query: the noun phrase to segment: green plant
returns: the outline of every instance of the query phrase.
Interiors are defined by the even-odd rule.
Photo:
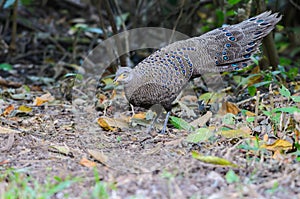
[[[62,179],[56,176],[52,179],[48,178],[42,183],[30,176],[26,175],[25,170],[19,170],[9,169],[0,175],[0,181],[4,181],[4,180],[8,182],[6,189],[1,197],[8,199],[18,199],[20,198],[25,199],[36,198],[43,199],[47,199],[64,190],[69,187],[75,182],[79,180],[78,178],[70,178]]]

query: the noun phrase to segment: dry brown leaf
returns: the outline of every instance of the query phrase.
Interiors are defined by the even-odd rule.
[[[256,66],[251,70],[251,74],[258,74],[260,72],[260,68],[258,64],[257,66]]]
[[[116,90],[113,90],[110,98],[112,101],[117,95],[117,94]]]
[[[36,97],[36,98],[33,103],[33,105],[38,106],[40,106],[45,103],[48,102],[54,101],[56,99],[49,93],[47,93],[39,97]]]
[[[2,160],[4,161],[0,161],[0,165],[8,164],[10,161],[8,160]]]
[[[64,146],[53,145],[49,147],[52,148],[56,150],[56,152],[66,155],[70,155],[70,151],[69,147],[65,145],[65,146]]]
[[[108,124],[108,123],[105,118],[98,118],[97,123],[98,121],[98,123],[104,130],[109,131],[114,131],[117,129],[112,127]]]
[[[245,112],[246,116],[252,117],[255,116],[255,113],[254,113],[250,111],[247,111]]]
[[[222,106],[219,111],[219,114],[222,115],[226,115],[227,113],[231,113],[235,115],[237,115],[240,111],[240,110],[234,103],[228,102],[224,102],[223,101]]]
[[[11,104],[7,107],[6,107],[4,111],[1,115],[6,116],[8,116],[14,109],[14,105]]]
[[[265,144],[261,145],[261,148],[264,148],[271,151],[284,150],[284,151],[287,150],[291,150],[293,145],[289,142],[285,140],[279,139],[274,142],[275,143],[269,144]]]
[[[268,134],[265,134],[263,137],[263,141],[266,142],[270,139],[269,138]]]
[[[97,96],[98,98],[99,103],[104,103],[102,102],[108,98],[104,95],[104,94],[100,94]]]
[[[298,112],[294,112],[293,117],[296,122],[300,124],[300,113]]]
[[[19,131],[15,130],[3,127],[0,126],[0,134],[16,133],[22,133]]]
[[[95,159],[101,163],[105,165],[108,159],[108,157],[101,151],[96,150],[88,149],[88,153]]]
[[[129,127],[127,122],[124,120],[120,119],[116,119],[103,116],[104,117],[98,118],[98,123],[104,130],[109,131],[117,131],[117,127],[118,128],[122,129],[127,128]]]
[[[80,164],[86,167],[95,167],[96,165],[96,163],[85,158],[83,158],[80,160]]]
[[[143,113],[134,114],[132,118],[139,119],[145,119],[146,117],[146,112],[141,112]]]
[[[205,125],[211,118],[212,116],[212,112],[209,111],[204,115],[191,122],[190,121],[190,125],[194,126],[195,127],[201,127]]]
[[[223,130],[216,133],[226,138],[237,138],[241,137],[243,138],[247,138],[251,137],[251,131],[249,132],[248,130],[238,129],[235,129],[231,130]]]
[[[284,159],[281,153],[280,154],[280,150],[276,150],[273,155],[272,158],[278,160],[279,161],[283,159]]]
[[[179,100],[183,102],[183,101],[191,103],[193,102],[196,103],[198,99],[197,98],[195,95],[187,95],[185,96],[184,96]]]

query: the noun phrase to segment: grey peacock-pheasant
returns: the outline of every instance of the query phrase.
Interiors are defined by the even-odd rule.
[[[128,67],[121,67],[117,70],[115,81],[123,83],[126,97],[132,105],[145,108],[149,108],[156,104],[162,105],[167,112],[163,128],[161,132],[165,133],[166,127],[172,106],[171,105],[184,87],[185,87],[189,80],[202,74],[209,72],[215,72],[239,70],[251,64],[250,56],[258,50],[263,38],[270,33],[281,19],[278,13],[272,13],[268,11],[237,24],[216,29],[206,33],[198,37],[195,37],[182,41],[175,42],[155,52],[141,62],[132,69]]]

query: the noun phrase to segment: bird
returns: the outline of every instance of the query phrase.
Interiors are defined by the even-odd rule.
[[[167,112],[161,133],[164,135],[172,107],[172,103],[187,84],[189,80],[209,72],[215,72],[234,71],[239,70],[252,64],[251,56],[258,51],[263,38],[271,32],[283,16],[278,13],[273,13],[269,10],[258,15],[236,24],[218,28],[201,35],[197,37],[193,37],[186,40],[178,41],[168,45],[156,51],[136,65],[134,68],[126,67],[119,67],[116,72],[116,76],[114,81],[124,85],[125,96],[131,105],[148,109],[154,105],[158,104],[162,106]],[[149,127],[152,128],[152,126],[160,114],[160,112]]]

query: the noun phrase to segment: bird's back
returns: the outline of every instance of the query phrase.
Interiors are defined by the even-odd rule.
[[[162,104],[166,109],[170,110],[171,104],[190,79],[207,72],[214,72],[238,70],[249,65],[252,62],[250,58],[252,54],[258,51],[262,38],[272,31],[275,25],[280,21],[281,17],[277,13],[273,14],[270,12],[265,12],[257,16],[244,21],[238,24],[233,25],[216,29],[209,32],[198,37],[191,38],[187,40],[175,42],[155,52],[140,63],[133,69],[135,76],[132,80],[125,85],[125,90],[127,98],[134,105],[147,108],[155,104]]]

